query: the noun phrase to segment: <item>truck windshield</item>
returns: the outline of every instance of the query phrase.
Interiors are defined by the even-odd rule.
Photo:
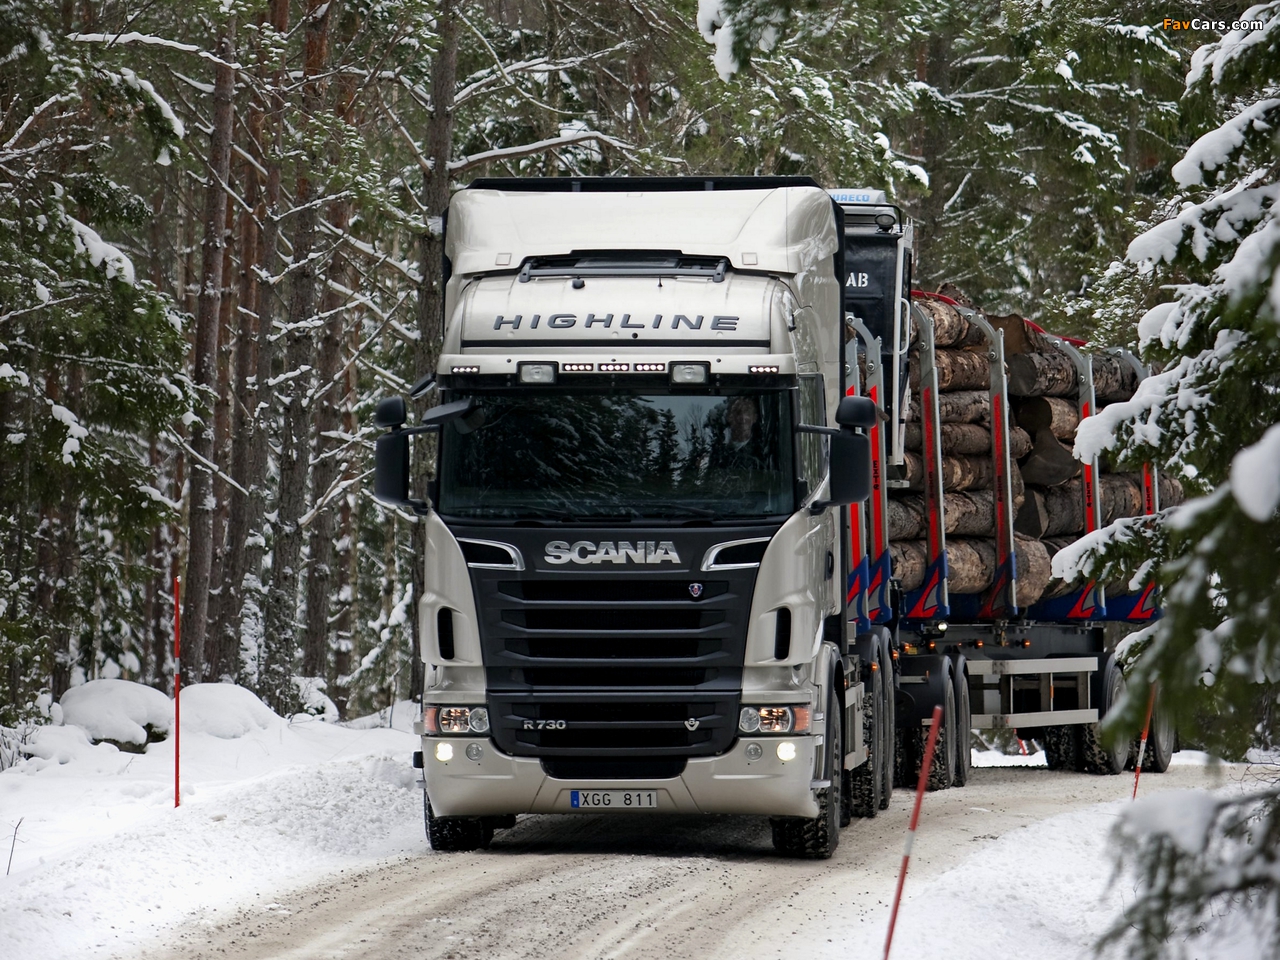
[[[711,396],[593,392],[475,395],[486,415],[483,426],[464,434],[452,422],[442,430],[439,508],[444,515],[476,518],[637,519],[733,518],[788,515],[793,511],[793,477],[789,395],[784,390]]]

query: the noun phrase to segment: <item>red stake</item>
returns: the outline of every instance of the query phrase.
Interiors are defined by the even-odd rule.
[[[1151,688],[1137,760],[1135,767],[1135,779],[1132,799],[1136,799],[1141,771],[1144,761],[1149,731],[1156,695],[1156,685],[1153,681]]]
[[[884,960],[888,960],[909,861],[930,769],[942,719],[942,705],[937,705],[934,709],[917,787],[915,802],[904,845],[904,852],[887,934],[884,953]]]
[[[179,595],[180,578],[175,575],[173,592],[174,600],[174,701],[175,713],[174,730],[175,752],[175,770],[174,789],[175,809],[180,805],[180,769],[179,765],[180,745],[180,613]]]

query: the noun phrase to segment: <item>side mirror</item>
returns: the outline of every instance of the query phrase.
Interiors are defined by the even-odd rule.
[[[401,432],[391,432],[378,437],[375,446],[374,493],[376,500],[391,506],[405,506],[409,499],[410,460],[409,435]]]
[[[878,409],[874,401],[867,397],[855,396],[847,396],[841,399],[836,411],[835,420],[841,427],[868,429],[875,426],[878,421]]]
[[[865,434],[856,434],[849,430],[842,430],[840,434],[831,438],[830,447],[830,504],[848,505],[866,500],[872,492],[871,449],[870,440]],[[865,398],[845,398],[848,400]]]
[[[375,410],[374,419],[375,425],[381,428],[395,429],[403,425],[407,419],[407,411],[405,399],[399,396],[385,398],[379,402]]]

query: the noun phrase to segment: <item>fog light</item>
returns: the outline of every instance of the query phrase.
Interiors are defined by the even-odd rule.
[[[473,743],[468,745],[465,752],[468,759],[479,762],[483,754],[483,749],[481,745],[476,743]]]
[[[441,762],[449,762],[453,757],[453,745],[446,742],[436,743],[435,752],[436,759]]]
[[[778,758],[782,761],[786,762],[794,759],[796,755],[796,747],[794,743],[789,741],[778,742],[776,750]]]
[[[753,742],[746,745],[743,753],[748,761],[756,761],[762,758],[763,751],[761,745]]]
[[[761,722],[760,712],[753,707],[745,706],[740,710],[739,728],[742,733],[754,733],[760,730]]]
[[[556,380],[557,365],[553,363],[519,363],[519,382],[530,384],[554,384]]]
[[[490,722],[487,709],[484,707],[475,707],[470,710],[469,719],[470,732],[477,734],[484,734],[488,732],[490,728]]]
[[[703,385],[707,383],[709,378],[709,364],[703,363],[673,363],[670,367],[670,375],[671,383],[677,385]]]

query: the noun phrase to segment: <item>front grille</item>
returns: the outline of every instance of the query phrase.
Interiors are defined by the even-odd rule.
[[[625,780],[648,779],[670,779],[680,776],[686,767],[686,760],[682,758],[630,759],[619,759],[608,757],[583,759],[548,758],[542,761],[543,770],[553,778],[567,780],[613,779]]]
[[[699,572],[646,568],[590,569],[538,566],[543,543],[555,535],[536,531],[497,531],[489,528],[475,538],[514,543],[534,565],[528,572],[472,568],[494,741],[507,754],[540,758],[568,777],[609,777],[601,769],[629,770],[617,777],[676,776],[684,758],[722,754],[736,739],[747,627],[756,569],[715,571],[708,580]],[[696,565],[714,543],[751,536],[767,536],[773,531],[726,532],[718,529],[675,534],[682,562]],[[616,536],[582,530],[573,535],[594,542]],[[632,537],[672,538],[674,534],[633,531]],[[645,763],[660,761],[655,773],[645,773]]]

